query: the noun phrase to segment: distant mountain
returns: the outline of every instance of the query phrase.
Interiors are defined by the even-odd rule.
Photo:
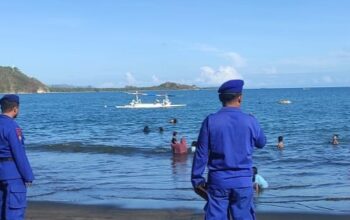
[[[190,85],[180,84],[172,82],[166,82],[162,84],[161,84],[158,86],[146,87],[147,89],[154,90],[189,90],[198,89],[198,87],[194,85]]]
[[[49,85],[49,87],[58,88],[76,88],[76,86],[65,84],[55,84],[53,85]]]
[[[180,84],[172,82],[166,82],[157,86],[145,87],[127,86],[121,90],[190,90],[199,89],[198,87],[194,85],[190,85]]]
[[[49,88],[44,84],[38,80],[34,78],[29,77],[20,71],[18,68],[14,67],[1,67],[0,65],[0,93],[44,93],[49,92]]]
[[[0,93],[35,93],[58,92],[89,92],[112,91],[120,91],[153,90],[189,90],[200,89],[194,85],[190,85],[180,84],[172,82],[166,82],[159,85],[158,86],[144,87],[127,86],[123,88],[95,88],[91,86],[83,87],[77,87],[69,85],[53,85],[49,87],[44,84],[38,80],[34,78],[29,77],[22,72],[16,67],[4,67],[0,66]]]
[[[66,85],[54,85],[50,86],[50,91],[53,92],[92,92],[113,91],[126,91],[147,90],[192,90],[199,89],[197,86],[193,85],[187,85],[170,82],[166,82],[157,86],[146,87],[126,86],[123,88],[95,88],[91,86],[83,87],[74,87]]]

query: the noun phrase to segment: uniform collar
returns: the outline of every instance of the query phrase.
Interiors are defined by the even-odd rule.
[[[9,118],[9,119],[13,119],[13,118],[9,116],[4,114],[0,114],[0,117]]]
[[[239,107],[222,107],[220,111],[241,111],[241,108]]]

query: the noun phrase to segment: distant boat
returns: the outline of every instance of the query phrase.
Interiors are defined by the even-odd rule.
[[[281,104],[291,104],[292,102],[291,101],[286,99],[281,99],[283,100],[279,100],[278,103]]]
[[[159,101],[157,98],[154,103],[142,103],[141,99],[139,97],[140,93],[136,92],[134,93],[127,93],[129,94],[133,94],[135,95],[135,99],[134,99],[127,105],[120,106],[116,106],[116,108],[130,108],[143,109],[162,108],[167,108],[180,107],[187,106],[184,104],[172,104],[170,100],[169,99],[168,95],[160,95],[164,97],[162,101]]]

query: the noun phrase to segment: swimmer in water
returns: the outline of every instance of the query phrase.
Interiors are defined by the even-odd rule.
[[[279,136],[278,139],[277,148],[279,149],[283,149],[284,147],[283,136]]]
[[[174,118],[169,121],[169,122],[173,124],[176,124],[177,123],[177,119],[175,118]]]
[[[143,130],[144,133],[147,134],[150,132],[150,128],[146,125]]]
[[[338,138],[340,137],[336,134],[334,134],[331,142],[333,145],[338,145],[339,143]]]

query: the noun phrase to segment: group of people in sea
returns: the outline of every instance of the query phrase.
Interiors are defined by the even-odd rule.
[[[143,132],[143,133],[147,134],[151,132],[151,130],[149,126],[147,124],[145,127],[144,125]],[[159,133],[163,133],[164,132],[164,128],[162,127],[158,127],[158,131]]]
[[[181,155],[186,154],[189,152],[195,152],[197,144],[197,141],[192,141],[190,148],[187,147],[187,142],[185,138],[186,137],[181,137],[179,142],[177,135],[179,135],[177,131],[173,131],[172,136],[170,143],[171,149],[173,154],[176,155]],[[259,174],[258,173],[258,169],[257,167],[253,167],[253,180],[254,190],[258,193],[259,193],[264,189],[268,188],[268,182]],[[280,149],[284,149],[283,136],[279,136],[278,139],[277,147]],[[151,131],[150,127],[147,125],[143,127],[143,132],[146,134],[150,133]],[[169,119],[169,123],[174,124],[178,122],[176,118]],[[159,133],[163,133],[164,132],[164,128],[162,127],[158,127],[158,131]]]
[[[185,138],[186,137],[181,137],[179,141],[177,137],[178,133],[177,131],[173,131],[172,136],[170,143],[171,149],[173,154],[176,155],[181,155],[186,154],[189,152],[195,152],[197,144],[197,141],[193,141],[191,144],[190,148],[187,147],[187,142]],[[262,192],[264,189],[268,188],[268,182],[259,174],[258,173],[258,169],[257,167],[253,167],[253,177],[252,181],[253,181],[254,190],[258,193]],[[285,146],[284,141],[284,137],[280,135],[280,136],[277,137],[277,142],[276,146],[279,150],[283,150]],[[339,143],[339,136],[338,134],[334,134],[330,142],[333,145],[338,145]],[[147,124],[142,131],[146,134],[147,134],[152,131],[151,130]],[[168,122],[172,124],[177,124],[178,122],[179,121],[175,118],[171,118]],[[159,133],[163,133],[164,132],[164,128],[162,127],[158,127],[158,131]]]
[[[197,142],[195,141],[192,142],[190,148],[187,147],[187,142],[185,137],[181,137],[179,142],[177,136],[178,132],[173,130],[171,142],[170,144],[171,148],[173,154],[186,154],[189,152],[194,152],[196,147]],[[147,125],[145,125],[143,129],[143,133],[148,134],[151,132],[151,128]],[[174,125],[178,123],[178,122],[177,118],[171,118],[168,122]],[[157,130],[159,133],[163,133],[164,132],[164,128],[162,127],[158,127]]]
[[[276,145],[278,149],[282,150],[284,147],[284,143],[283,136],[278,136],[277,143],[277,145]],[[333,145],[339,145],[339,136],[338,134],[334,134],[332,137],[332,138],[330,142]]]
[[[143,133],[147,134],[151,132],[151,130],[149,126],[147,125],[145,125],[143,129]],[[175,124],[177,123],[177,119],[175,118],[173,118],[168,121],[170,122],[168,123]],[[164,132],[164,128],[162,127],[158,127],[157,129],[159,133],[163,133]]]
[[[262,176],[258,174],[258,170],[257,167],[253,167],[253,179],[254,187],[255,191],[259,193],[260,192],[264,189],[268,188],[268,184],[267,182]],[[282,136],[278,136],[277,141],[276,147],[280,150],[283,150],[285,146],[284,143],[284,137]],[[334,134],[330,142],[333,145],[338,145],[339,143],[339,136],[338,134]]]
[[[143,132],[146,134],[150,133],[151,131],[150,127],[147,125],[145,125],[143,129]],[[178,123],[177,122],[177,119],[175,118],[173,118],[169,120],[169,123],[174,124]],[[159,133],[163,133],[164,132],[164,128],[162,127],[158,127],[158,129],[157,129]]]

